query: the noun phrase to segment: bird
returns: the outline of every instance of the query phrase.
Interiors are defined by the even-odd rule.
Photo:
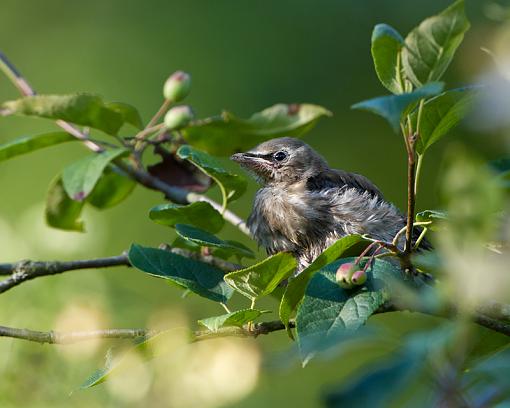
[[[281,252],[291,252],[297,260],[296,276],[316,259],[325,249],[342,237],[353,234],[365,235],[374,240],[391,242],[395,236],[406,224],[405,217],[396,206],[386,200],[378,187],[363,175],[331,168],[323,157],[311,147],[300,139],[289,137],[282,137],[265,141],[247,152],[232,154],[231,159],[239,164],[252,174],[261,185],[255,196],[251,213],[247,221],[247,225],[253,238],[271,255]],[[426,240],[422,240],[421,247],[429,246]],[[414,241],[420,231],[416,227]],[[401,239],[398,245],[403,246],[405,241]]]

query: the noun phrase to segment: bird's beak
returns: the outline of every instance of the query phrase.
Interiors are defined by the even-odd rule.
[[[260,156],[252,153],[247,152],[245,153],[237,153],[231,156],[230,159],[240,164],[248,165],[255,162],[255,161],[260,160]]]

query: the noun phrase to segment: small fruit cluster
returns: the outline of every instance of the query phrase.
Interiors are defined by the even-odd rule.
[[[356,286],[361,286],[366,282],[367,278],[366,270],[363,268],[362,270],[359,265],[355,263],[345,263],[340,265],[336,273],[336,281],[340,287],[346,289],[350,289]]]
[[[177,71],[168,78],[164,85],[163,93],[166,100],[170,103],[180,102],[189,94],[191,86],[191,78],[189,74],[182,71]],[[192,109],[187,105],[182,105],[171,108],[166,114],[164,120],[165,127],[169,130],[177,130],[188,125],[194,116]]]

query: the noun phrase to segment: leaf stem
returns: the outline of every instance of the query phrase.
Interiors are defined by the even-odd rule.
[[[413,249],[414,250],[418,248],[421,242],[425,236],[428,230],[428,228],[426,227],[424,227],[418,238],[415,243]]]
[[[416,197],[416,194],[417,196],[419,181],[423,162],[423,158],[424,156],[420,154],[417,154],[416,177],[415,175],[414,193]]]
[[[151,119],[146,126],[144,130],[145,130],[154,126],[155,126],[159,119],[167,112],[169,108],[172,104],[172,101],[166,98],[158,110]]]
[[[227,313],[231,313],[230,309],[228,307],[225,303],[222,302],[220,303],[223,308],[224,308]]]

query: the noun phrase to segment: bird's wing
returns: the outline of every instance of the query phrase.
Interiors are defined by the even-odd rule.
[[[313,191],[321,190],[329,188],[341,187],[354,188],[362,192],[367,192],[371,195],[383,199],[383,195],[379,189],[367,178],[359,174],[347,172],[342,170],[328,169],[307,180],[307,189]]]

